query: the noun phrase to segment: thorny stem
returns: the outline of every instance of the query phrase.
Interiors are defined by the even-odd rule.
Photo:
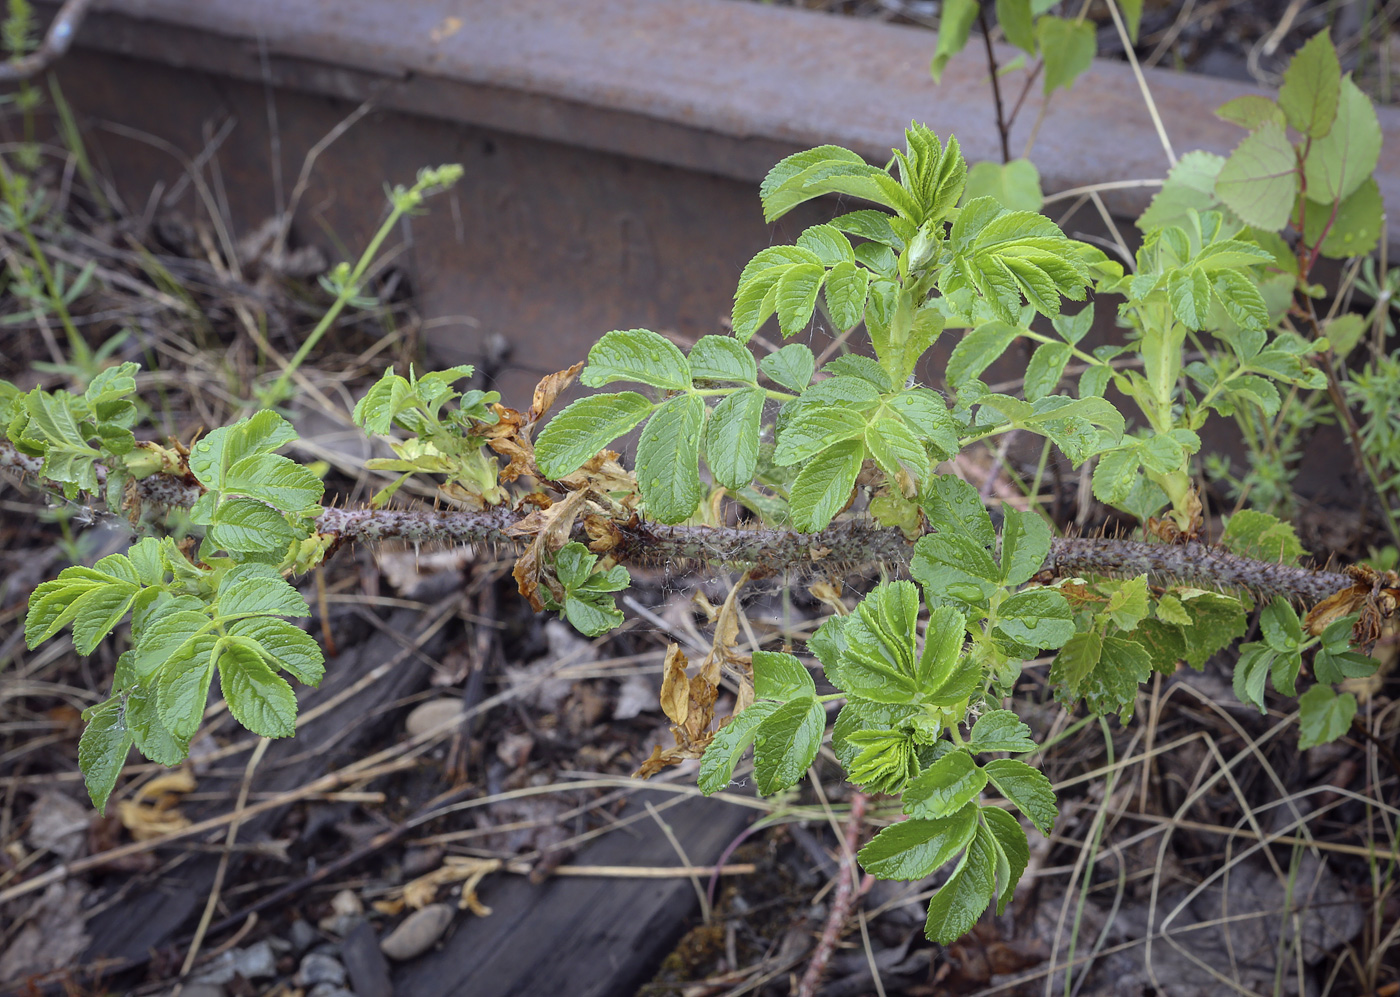
[[[808,568],[838,570],[871,563],[905,566],[913,555],[914,545],[898,527],[883,527],[870,518],[835,521],[824,530],[810,534],[775,528],[670,526],[644,521],[616,523],[618,544],[608,552],[618,563],[671,565],[676,563],[741,564],[772,571]],[[1311,605],[1354,584],[1349,574],[1289,566],[1232,554],[1217,546],[1195,542],[1175,545],[1104,538],[1055,538],[1043,568],[1057,576],[1098,575],[1117,577],[1151,576],[1156,580],[1225,589],[1247,589],[1264,599],[1277,596]],[[516,545],[523,542],[507,532],[526,515],[503,506],[483,511],[443,510],[387,510],[326,508],[315,524],[318,532],[335,535],[345,542],[373,542],[394,539],[417,543],[480,543]],[[191,505],[200,493],[199,487],[158,473],[135,484],[144,500],[170,506]],[[38,475],[42,464],[0,440],[0,467],[13,467]],[[581,524],[574,529],[574,539],[589,541]]]

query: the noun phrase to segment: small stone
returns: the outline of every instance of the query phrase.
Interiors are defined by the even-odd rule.
[[[318,922],[318,926],[323,930],[338,937],[343,937],[363,916],[363,906],[359,898],[353,891],[346,889],[337,893],[331,900],[332,913]]]
[[[306,921],[298,919],[292,923],[288,933],[294,951],[298,954],[303,953],[321,940],[321,935],[313,925]]]
[[[444,731],[448,729],[445,725],[450,723],[454,718],[461,719],[463,715],[461,699],[453,698],[438,698],[428,700],[420,704],[411,711],[406,720],[406,731],[411,736],[417,736],[440,727]]]
[[[181,997],[225,997],[225,991],[223,987],[215,984],[203,982],[192,982],[185,985],[181,991]],[[168,997],[175,992],[173,990],[167,992],[163,997]]]
[[[300,984],[307,986],[314,986],[320,984],[342,985],[346,980],[345,969],[339,961],[329,955],[314,952],[305,956],[301,961],[299,971]]]
[[[342,915],[363,913],[363,905],[357,894],[351,890],[345,889],[335,894],[331,901],[331,906],[334,913]]]
[[[414,912],[381,942],[381,950],[388,958],[400,961],[411,959],[425,952],[439,940],[453,920],[454,909],[445,904],[435,903]]]
[[[381,950],[373,926],[362,920],[346,937],[341,946],[341,959],[347,971],[351,988],[360,997],[393,997],[394,993],[387,961]]]
[[[221,955],[202,968],[194,978],[194,982],[221,985],[232,981],[234,977],[240,975],[248,980],[269,978],[277,975],[276,954],[266,940],[244,949],[234,949]]]
[[[328,983],[324,983],[316,986],[307,992],[306,997],[357,997],[354,993],[339,986]]]

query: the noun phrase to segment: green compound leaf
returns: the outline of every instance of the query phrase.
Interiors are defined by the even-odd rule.
[[[988,781],[988,773],[976,764],[965,751],[955,750],[945,754],[907,784],[903,794],[903,811],[912,817],[922,819],[936,819],[948,816],[974,800]]]
[[[687,394],[674,397],[659,407],[641,434],[637,450],[636,473],[643,498],[651,515],[663,523],[678,523],[689,517],[699,503],[705,491],[699,477],[698,466],[701,437],[706,411],[703,400],[698,395]]]
[[[692,379],[730,382],[756,382],[758,367],[751,352],[737,340],[726,336],[704,336],[699,339],[691,350],[688,361]]]
[[[758,727],[779,708],[779,703],[770,700],[756,702],[733,718],[716,732],[701,761],[698,783],[700,790],[707,796],[726,788],[732,780],[734,768],[755,737]]]
[[[240,642],[229,641],[222,642],[216,654],[222,693],[234,718],[247,729],[258,735],[271,738],[291,736],[295,733],[296,697],[290,685],[272,670],[257,651]]]
[[[688,390],[691,386],[691,373],[688,363],[678,347],[661,335],[646,329],[608,331],[589,351],[588,365],[580,376],[581,383],[591,387],[599,387],[618,380],[638,382],[669,390]]]
[[[994,896],[996,886],[997,844],[990,831],[979,824],[970,845],[953,873],[930,901],[925,929],[926,937],[942,945],[950,945],[971,930]]]
[[[789,496],[789,503],[794,525],[803,532],[814,532],[825,528],[839,511],[847,504],[865,456],[864,444],[858,440],[850,440],[830,446],[805,464],[793,483]]]
[[[884,828],[857,854],[864,870],[880,879],[895,880],[919,880],[931,874],[965,849],[976,834],[978,807],[972,803],[955,813],[939,820],[908,819]]]
[[[1326,135],[1313,141],[1303,167],[1309,199],[1331,203],[1343,201],[1359,188],[1377,167],[1382,141],[1382,134],[1374,106],[1348,75],[1341,80],[1336,117]]]
[[[791,787],[801,779],[815,758],[820,746],[825,727],[825,712],[820,702],[812,697],[788,700],[759,723],[755,733],[755,782],[760,795],[769,795]]]
[[[722,400],[710,414],[705,430],[705,444],[706,460],[717,483],[736,491],[750,484],[757,469],[763,409],[766,397],[763,390],[755,387],[738,391]]]
[[[779,652],[755,651],[752,656],[754,675],[754,695],[758,699],[788,700],[816,696],[815,682],[805,666],[793,655]]]
[[[1357,711],[1357,702],[1353,693],[1338,694],[1327,685],[1315,685],[1299,698],[1300,749],[1304,750],[1334,741],[1344,735],[1351,725]]]
[[[967,748],[974,753],[1001,751],[1019,753],[1034,751],[1037,746],[1031,736],[1030,728],[1011,710],[993,710],[982,715],[973,725]]]
[[[1285,71],[1278,97],[1278,104],[1292,127],[1302,134],[1317,139],[1328,134],[1336,117],[1341,85],[1341,68],[1327,28],[1323,29],[1300,48]]]
[[[983,768],[987,778],[1005,798],[1022,811],[1043,834],[1049,834],[1058,812],[1054,791],[1048,779],[1042,772],[1023,762],[1012,759],[989,760]]]
[[[774,382],[793,391],[800,393],[806,390],[815,371],[815,360],[811,351],[807,346],[800,344],[790,344],[761,359],[759,366],[763,373]]]
[[[324,675],[324,655],[314,638],[296,626],[283,620],[270,617],[254,617],[237,620],[227,625],[226,630],[230,636],[246,638],[256,643],[260,652],[269,665],[279,668],[308,685],[317,686]]]
[[[1051,589],[1031,589],[1011,595],[998,608],[996,629],[1011,640],[1026,647],[1051,649],[1061,647],[1075,634],[1073,612],[1063,595]]]
[[[1262,125],[1243,140],[1220,169],[1215,187],[1215,194],[1247,224],[1271,232],[1280,231],[1287,223],[1298,192],[1298,166],[1296,153],[1283,127],[1279,123],[1269,122]]]
[[[213,515],[213,521],[206,533],[207,540],[218,548],[234,553],[262,553],[269,554],[285,552],[296,536],[283,513],[255,499],[243,498],[231,498],[219,504]]]
[[[133,735],[126,723],[121,697],[114,697],[84,711],[83,718],[87,723],[79,742],[79,763],[89,795],[99,814],[105,814],[105,805],[113,789],[134,739]]]
[[[562,606],[548,590],[542,590],[546,609],[561,611],[575,629],[588,636],[598,636],[620,625],[625,618],[617,608],[612,594],[628,587],[631,579],[627,569],[619,565],[603,573],[594,570],[599,558],[579,542],[570,542],[560,549],[555,559],[555,573],[566,593]]]
[[[546,477],[557,480],[571,474],[605,447],[640,424],[655,408],[654,403],[634,391],[592,396],[573,402],[551,419],[541,432],[536,442],[535,454],[537,465]]]
[[[260,615],[273,616],[305,617],[311,615],[305,599],[274,567],[263,564],[247,564],[233,567],[220,582],[217,613],[219,618]]]

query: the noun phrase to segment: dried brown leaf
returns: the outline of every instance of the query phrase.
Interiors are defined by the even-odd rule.
[[[529,602],[536,612],[543,611],[544,605],[537,593],[540,583],[557,588],[557,582],[545,572],[546,555],[555,553],[567,543],[574,521],[581,509],[586,498],[586,492],[571,492],[568,497],[548,508],[536,510],[509,528],[506,532],[513,537],[521,538],[533,536],[530,545],[518,558],[512,572],[520,592]],[[555,595],[562,599],[562,590]]]
[[[665,659],[660,701],[664,713],[675,725],[685,725],[689,714],[690,684],[686,674],[688,659],[677,644],[673,643],[668,646]]]
[[[557,399],[572,383],[584,366],[582,361],[565,370],[548,375],[539,381],[534,390],[532,403],[526,417],[528,423],[535,424],[551,408]]]

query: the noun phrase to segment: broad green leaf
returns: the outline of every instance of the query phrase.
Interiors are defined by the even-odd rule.
[[[956,389],[977,377],[993,362],[1001,356],[1020,333],[1020,329],[1004,322],[994,321],[984,323],[968,333],[954,349],[946,367],[946,376],[949,385]]]
[[[1315,685],[1299,698],[1300,750],[1304,750],[1334,741],[1344,735],[1350,727],[1357,711],[1357,700],[1351,692],[1337,694],[1327,685]]]
[[[751,484],[757,467],[765,392],[758,388],[745,388],[723,399],[711,413],[705,427],[705,445],[706,459],[716,482],[732,490],[737,490]]]
[[[1113,591],[1101,614],[1107,617],[1122,630],[1132,631],[1149,612],[1149,604],[1147,588],[1147,579],[1145,575],[1124,582]]]
[[[230,712],[238,722],[253,733],[266,737],[286,737],[295,733],[296,697],[289,684],[272,670],[258,653],[242,644],[229,641],[222,644],[217,653],[221,689]]]
[[[214,514],[213,521],[206,533],[207,539],[217,547],[233,553],[271,553],[284,552],[295,538],[295,534],[282,513],[257,500],[244,498],[232,498],[221,503]]]
[[[836,443],[863,436],[867,420],[859,413],[846,408],[807,406],[794,419],[782,427],[773,458],[779,466],[789,466],[806,460]]]
[[[134,743],[140,753],[150,760],[162,765],[173,766],[178,764],[188,756],[188,741],[177,738],[165,728],[159,717],[157,689],[148,685],[133,689],[125,698],[125,721],[132,735]]]
[[[85,711],[83,715],[86,725],[79,742],[78,760],[90,798],[100,814],[105,814],[105,805],[113,789],[134,739],[126,723],[121,697],[114,697]]]
[[[941,78],[948,62],[966,46],[974,22],[980,9],[978,0],[946,0],[941,10],[937,35],[935,52],[930,65],[930,71],[935,83],[941,82]]]
[[[1182,628],[1187,647],[1186,661],[1196,670],[1200,670],[1211,655],[1228,645],[1244,633],[1247,624],[1244,609],[1238,598],[1208,591],[1181,589],[1176,592],[1193,621],[1192,626]]]
[[[760,701],[754,703],[718,730],[702,757],[697,787],[707,796],[726,788],[732,779],[734,769],[742,755],[753,741],[759,725],[776,711],[780,704],[774,701]]]
[[[982,807],[981,812],[987,828],[991,833],[998,850],[996,895],[998,900],[997,915],[1003,914],[1029,861],[1029,845],[1027,837],[1019,821],[1006,811],[998,807]]]
[[[978,766],[965,751],[955,750],[945,754],[906,785],[903,795],[903,811],[912,817],[920,819],[936,819],[949,816],[974,800],[988,781],[988,773]]]
[[[849,440],[834,445],[818,454],[802,467],[790,490],[789,502],[794,524],[801,531],[812,532],[824,529],[835,515],[845,507],[849,499],[865,455],[864,444],[857,440]]]
[[[888,417],[875,420],[865,427],[864,437],[867,450],[892,483],[897,481],[900,470],[909,473],[916,482],[925,478],[929,472],[929,460],[928,455],[921,443],[903,422]]]
[[[925,929],[927,938],[942,945],[950,945],[970,931],[993,898],[996,886],[996,843],[990,831],[979,825],[972,841],[954,873],[940,888],[930,901]]]
[[[1103,648],[1103,637],[1095,630],[1074,634],[1063,646],[1051,666],[1050,683],[1068,690],[1072,698],[1078,699],[1080,690],[1090,675],[1099,665]]]
[[[1254,510],[1242,510],[1230,516],[1220,540],[1221,544],[1233,553],[1243,556],[1281,564],[1296,565],[1305,553],[1292,526],[1268,514]]]
[[[1278,96],[1278,104],[1292,127],[1302,134],[1317,139],[1328,134],[1336,117],[1341,85],[1341,68],[1328,29],[1324,28],[1300,48],[1285,71]]]
[[[840,230],[829,224],[819,224],[810,227],[803,231],[796,240],[796,245],[814,254],[824,267],[832,268],[843,262],[850,263],[854,257],[850,241]]]
[[[992,710],[979,717],[972,727],[968,747],[973,753],[992,752],[1007,752],[1022,753],[1034,751],[1037,746],[1031,735],[1030,728],[1011,710]]]
[[[815,371],[815,361],[811,351],[807,346],[800,344],[791,344],[780,349],[762,359],[759,365],[764,374],[777,384],[799,393],[806,390]]]
[[[1009,43],[1021,49],[1029,55],[1036,55],[1036,40],[1033,19],[1031,0],[996,0],[995,6],[997,21]],[[970,174],[969,185],[973,181]],[[1031,210],[1038,210],[1038,206]]]
[[[1252,705],[1262,714],[1265,710],[1263,698],[1265,683],[1277,653],[1263,643],[1241,644],[1233,675],[1233,689],[1238,700],[1242,703]]]
[[[584,598],[570,591],[566,596],[563,606],[565,616],[570,624],[581,633],[590,637],[598,636],[621,625],[624,621],[624,616],[616,607],[614,600],[594,597]]]
[[[1343,201],[1361,186],[1377,167],[1382,141],[1382,134],[1374,106],[1347,74],[1341,81],[1336,117],[1326,135],[1314,139],[1303,166],[1308,196],[1314,200],[1332,203]]]
[[[303,617],[310,615],[305,598],[292,587],[274,567],[262,564],[248,564],[235,567],[226,574],[220,583],[217,614],[220,619],[235,616],[260,615]]]
[[[907,819],[884,828],[859,852],[858,858],[865,871],[878,878],[889,880],[918,880],[932,874],[968,846],[976,833],[978,808],[971,803],[950,816],[935,820]]]
[[[843,331],[853,327],[864,319],[865,306],[869,282],[869,271],[856,266],[854,262],[843,260],[835,265],[827,274],[825,285],[825,300],[833,322],[838,329]]]
[[[1027,647],[1052,649],[1063,646],[1075,633],[1073,614],[1063,595],[1051,589],[1034,588],[1012,595],[1000,604],[998,611],[997,630],[1012,640]]]
[[[213,670],[211,655],[218,640],[207,633],[185,645],[186,653],[168,659],[161,670],[157,705],[161,722],[172,735],[186,741],[196,732],[205,709]]]
[[[1253,131],[1265,123],[1273,123],[1283,126],[1288,123],[1283,110],[1275,100],[1264,96],[1251,94],[1232,99],[1219,107],[1215,113],[1220,119],[1237,124],[1249,131]],[[1332,106],[1335,114],[1335,99]]]
[[[1005,798],[1022,811],[1043,834],[1049,834],[1058,812],[1054,792],[1049,781],[1042,772],[1023,762],[1012,759],[999,759],[987,762],[983,767],[987,778]]]
[[[1051,547],[1051,533],[1049,527],[1039,515],[1031,511],[1021,511],[1005,508],[1002,538],[1000,580],[1005,587],[1016,587],[1026,582],[1042,569]]]
[[[700,441],[706,411],[703,401],[698,395],[687,394],[674,397],[659,407],[641,434],[637,450],[636,473],[641,492],[651,515],[664,523],[678,523],[691,515],[705,493],[698,472]]]
[[[950,681],[961,658],[961,653],[966,640],[966,619],[961,612],[951,607],[941,606],[931,610],[915,678],[920,696],[937,695]]]
[[[1324,326],[1324,332],[1335,354],[1340,358],[1344,358],[1359,342],[1369,327],[1364,316],[1350,311],[1337,316]]]
[[[996,534],[976,487],[952,474],[942,474],[931,477],[925,485],[921,499],[924,511],[931,527],[940,532],[961,534],[984,548],[996,543]]]
[[[758,792],[763,795],[771,795],[795,784],[801,779],[815,758],[825,729],[825,712],[820,702],[811,697],[788,700],[760,722],[755,732],[755,779]]]
[[[688,361],[692,379],[734,382],[756,382],[758,369],[752,353],[736,339],[726,336],[704,336],[699,339],[691,350]]]
[[[1260,617],[1260,632],[1266,644],[1276,651],[1285,652],[1297,649],[1304,639],[1299,619],[1295,610],[1285,599],[1276,596],[1262,611]]]
[[[1047,96],[1060,87],[1068,89],[1080,75],[1091,67],[1097,47],[1095,27],[1092,21],[1078,21],[1047,15],[1037,21],[1037,35],[1044,64],[1044,92]]]
[[[776,286],[775,305],[781,332],[784,337],[789,337],[803,330],[811,319],[819,291],[825,278],[825,269],[817,264],[799,264],[788,268],[779,279]]]
[[[1247,224],[1272,232],[1282,229],[1288,222],[1298,190],[1298,165],[1296,153],[1281,125],[1270,122],[1262,125],[1243,140],[1220,169],[1215,186],[1215,194]]]
[[[817,695],[814,680],[804,665],[794,655],[778,652],[757,651],[753,653],[754,694],[757,699],[772,699],[784,701]]]
[[[101,559],[93,567],[73,566],[64,569],[57,578],[40,584],[31,595],[25,626],[26,645],[32,649],[53,636],[71,621],[74,626],[74,645],[80,654],[89,655],[126,613],[140,588],[134,566],[124,555],[116,554]]]
[[[678,347],[661,335],[646,329],[608,331],[590,350],[587,366],[580,376],[581,383],[591,387],[599,387],[618,380],[638,382],[669,390],[685,390],[691,388],[691,372],[688,364]]]
[[[1133,630],[1125,635],[1129,640],[1142,646],[1150,658],[1153,671],[1169,675],[1175,673],[1180,662],[1185,659],[1186,645],[1181,626],[1158,619],[1147,618],[1140,621]]]
[[[1126,723],[1133,714],[1139,685],[1151,676],[1152,658],[1142,645],[1122,636],[1108,636],[1103,639],[1102,652],[1097,666],[1080,686],[1080,692],[1090,710],[1100,714],[1119,713],[1121,723]]]
[[[1000,588],[1000,571],[992,560],[990,553],[976,541],[964,535],[946,532],[921,537],[916,544],[910,567],[911,576],[924,588],[926,600],[932,605],[941,605],[947,597],[966,603],[976,604],[988,598]]]
[[[963,197],[967,201],[984,196],[989,196],[1008,209],[1039,212],[1043,203],[1043,198],[1039,173],[1033,163],[1026,159],[1016,159],[1004,164],[988,161],[977,163],[970,168]],[[1029,0],[997,0],[999,9],[1005,2],[1027,4]]]
[[[283,620],[264,616],[236,620],[227,625],[226,630],[230,636],[247,638],[256,642],[268,663],[285,671],[306,685],[317,686],[324,675],[324,655],[313,637],[296,626]]]
[[[253,454],[238,461],[230,467],[225,477],[222,490],[260,499],[288,512],[295,512],[318,505],[324,492],[324,483],[309,469],[284,456],[273,454]]]
[[[297,438],[296,430],[278,414],[269,410],[263,410],[230,426],[215,429],[194,444],[188,459],[189,467],[199,481],[209,488],[222,490],[227,472],[237,462],[255,453],[270,453]]]
[[[1095,497],[1109,506],[1121,507],[1128,497],[1138,479],[1138,470],[1141,463],[1137,446],[1127,446],[1100,455],[1092,475],[1092,489]]]
[[[1047,395],[1054,393],[1065,368],[1072,355],[1073,349],[1069,343],[1044,343],[1038,347],[1032,355],[1027,367],[1024,383],[1024,396],[1029,401],[1034,401]]]
[[[571,474],[610,443],[633,429],[654,410],[653,403],[640,394],[632,392],[597,395],[575,401],[552,418],[540,433],[535,446],[535,458],[540,471],[549,479],[559,479]]]
[[[1385,211],[1379,188],[1373,177],[1367,177],[1333,212],[1333,204],[1321,204],[1309,199],[1305,202],[1304,239],[1310,245],[1316,245],[1321,240],[1320,252],[1325,257],[1340,259],[1366,255],[1374,250],[1379,242]]]
[[[1171,170],[1161,190],[1154,196],[1150,205],[1135,223],[1143,233],[1167,225],[1181,225],[1186,221],[1189,211],[1206,211],[1218,205],[1215,189],[1220,171],[1226,161],[1224,157],[1208,152],[1198,150],[1185,153]]]
[[[824,145],[788,156],[773,167],[762,182],[759,191],[765,214],[765,221],[771,222],[792,208],[818,194],[803,196],[800,179],[803,175],[836,163],[844,163],[864,165],[864,161],[858,154],[834,145]]]

